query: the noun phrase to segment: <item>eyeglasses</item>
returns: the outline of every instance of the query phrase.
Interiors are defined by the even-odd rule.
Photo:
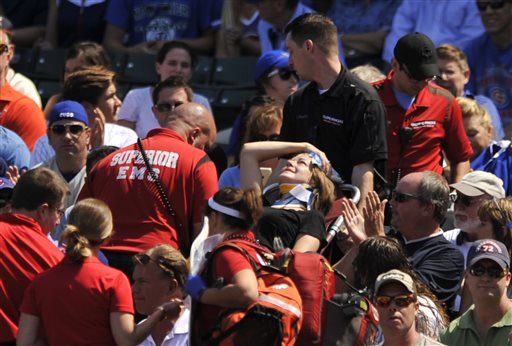
[[[486,267],[482,265],[481,265],[476,264],[469,268],[469,273],[473,276],[477,277],[481,277],[486,273],[491,278],[498,279],[504,277],[506,273],[501,267],[497,266]]]
[[[55,208],[57,207],[50,206],[50,208],[55,210],[57,213],[60,219],[61,218],[62,218],[65,212],[64,209],[60,208]]]
[[[490,6],[494,10],[503,8],[505,5],[505,0],[492,0],[490,1],[477,1],[477,7],[479,11],[485,11],[489,5]]]
[[[157,264],[165,273],[170,274],[171,277],[176,279],[180,285],[184,285],[184,280],[183,276],[178,273],[171,262],[167,259],[160,257],[155,259],[144,253],[141,253],[134,255],[134,261],[141,264],[146,265],[151,261]]]
[[[70,132],[71,134],[76,136],[81,134],[84,130],[86,127],[76,124],[65,125],[61,124],[56,124],[51,127],[51,130],[53,134],[60,136],[65,134],[66,132]]]
[[[395,191],[393,191],[392,194],[392,199],[399,203],[403,203],[413,199],[419,200],[422,199],[418,196],[413,195],[411,194]]]
[[[260,135],[255,135],[253,138],[253,142],[266,141],[277,141],[279,138],[279,134],[272,134],[268,136],[262,135],[264,134],[258,134]]]
[[[162,113],[171,111],[183,104],[185,103],[179,101],[174,103],[163,102],[155,105],[156,109],[160,112],[162,112]]]
[[[290,69],[286,68],[282,68],[280,69],[276,69],[270,72],[267,76],[267,78],[270,78],[276,75],[279,75],[280,78],[285,81],[290,79],[292,76],[298,80],[298,76],[295,73],[295,72]]]
[[[464,207],[469,207],[477,202],[482,201],[482,199],[478,198],[470,197],[456,192],[452,192],[451,194],[450,192],[449,198],[450,202],[455,203],[461,203]]]
[[[391,302],[394,302],[397,307],[406,307],[410,304],[416,301],[414,294],[410,293],[408,294],[393,296],[376,296],[375,301],[378,306],[384,308],[386,308],[390,306]]]
[[[8,52],[9,50],[9,45],[5,44],[0,44],[0,55],[1,55]]]

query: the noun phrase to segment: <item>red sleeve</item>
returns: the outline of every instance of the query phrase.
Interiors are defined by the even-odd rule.
[[[20,312],[36,316],[40,316],[40,314],[39,310],[36,305],[35,280],[33,280],[26,289],[24,293],[24,297],[22,303],[20,307]]]
[[[119,273],[119,275],[112,288],[110,307],[110,312],[124,312],[134,314],[134,310],[132,294],[131,287],[128,279],[123,273]]]
[[[202,222],[204,209],[208,199],[214,195],[218,190],[218,185],[217,172],[213,161],[209,161],[199,165],[195,171],[194,180],[194,185],[195,187],[193,199],[193,208],[192,223],[194,224]]]
[[[451,163],[455,163],[469,160],[473,153],[473,151],[464,129],[461,110],[455,98],[452,98],[451,111],[447,121],[445,138],[443,148],[445,151],[448,159]]]
[[[228,248],[218,250],[220,251],[214,254],[213,260],[213,267],[214,277],[218,278],[223,277],[225,283],[230,283],[234,275],[240,271],[246,269],[252,269],[251,264],[245,255],[238,251],[234,249]]]
[[[46,133],[46,121],[42,111],[35,102],[28,98],[22,98],[10,106],[5,117],[6,118],[2,125],[15,132],[23,139],[30,151],[32,151],[36,141]]]

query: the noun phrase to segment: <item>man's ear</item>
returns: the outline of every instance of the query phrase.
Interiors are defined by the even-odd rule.
[[[469,68],[465,71],[463,71],[463,73],[465,80],[464,84],[467,84],[469,81],[471,73],[470,69]]]
[[[305,48],[307,52],[311,52],[312,51],[314,47],[314,42],[310,39],[306,39],[308,40],[305,40],[303,45]]]
[[[396,72],[399,68],[399,64],[397,60],[393,57],[391,60],[391,66],[392,70]]]
[[[200,136],[201,132],[201,130],[197,127],[194,128],[189,131],[188,139],[189,143],[189,144],[193,145],[193,144],[198,137]]]

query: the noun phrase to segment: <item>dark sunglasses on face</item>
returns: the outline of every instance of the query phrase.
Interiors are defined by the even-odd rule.
[[[179,102],[171,103],[165,102],[157,104],[155,106],[158,111],[163,113],[164,112],[168,112],[183,104],[183,102],[177,101]]]
[[[386,308],[390,306],[391,302],[394,302],[397,307],[406,307],[410,304],[416,301],[414,294],[410,293],[408,294],[393,296],[386,296],[382,295],[376,296],[375,301],[377,306],[384,308]]]
[[[253,142],[266,141],[277,141],[279,138],[279,134],[271,134],[270,136],[266,136],[262,134],[258,134],[260,135],[255,135],[253,139]]]
[[[481,11],[485,11],[489,5],[491,8],[492,9],[500,9],[504,7],[505,5],[505,0],[493,0],[489,1],[477,1],[477,6],[480,12]]]
[[[455,203],[459,203],[466,207],[470,207],[477,199],[461,194],[460,194],[456,192],[452,192],[454,193],[450,193],[449,198],[450,202]]]
[[[483,276],[486,272],[490,278],[498,279],[503,277],[506,273],[501,267],[497,266],[486,267],[482,265],[481,265],[476,264],[469,268],[469,271],[472,276],[479,277]]]
[[[267,78],[270,78],[276,75],[279,75],[280,78],[285,81],[289,80],[292,76],[296,78],[298,81],[298,78],[294,71],[290,70],[292,69],[285,68],[281,68],[281,69],[274,70],[270,72],[267,76]]]
[[[86,127],[76,124],[66,125],[60,124],[56,124],[51,127],[51,130],[53,134],[58,135],[58,136],[63,135],[67,132],[69,132],[73,135],[79,135],[83,132]]]
[[[419,196],[411,195],[413,194],[404,193],[396,191],[393,191],[392,194],[392,199],[399,203],[403,203],[413,199],[415,199],[419,200],[420,198]]]

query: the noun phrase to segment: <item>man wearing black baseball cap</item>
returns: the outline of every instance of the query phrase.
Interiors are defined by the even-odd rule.
[[[456,182],[461,179],[463,175],[469,171],[469,159],[472,154],[472,149],[464,131],[462,120],[461,111],[454,97],[446,90],[430,82],[440,74],[437,64],[437,58],[435,46],[429,37],[421,33],[415,32],[404,36],[398,41],[394,49],[394,57],[391,62],[392,69],[387,78],[373,83],[387,109],[388,119],[388,180],[394,185],[404,176],[409,173],[430,170],[439,174],[443,174],[442,159],[443,150],[451,166],[451,182]]]
[[[512,303],[507,296],[507,289],[511,281],[509,251],[502,242],[491,239],[485,239],[474,242],[468,253],[467,268],[465,275],[465,284],[470,291],[473,304],[462,316],[451,322],[445,333],[441,337],[441,341],[448,345],[509,345],[509,336],[512,331]]]

